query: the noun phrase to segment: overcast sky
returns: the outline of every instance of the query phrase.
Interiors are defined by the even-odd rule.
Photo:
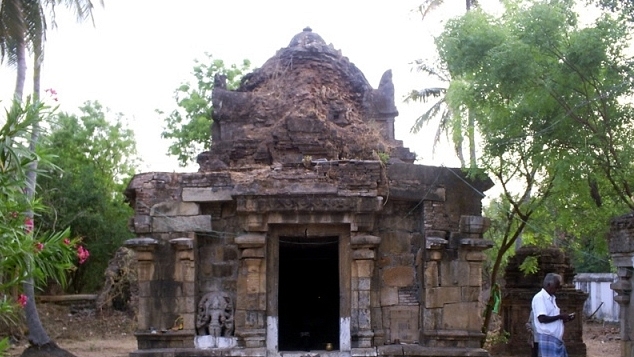
[[[430,57],[433,52],[433,34],[437,34],[441,20],[436,16],[423,21],[415,10],[421,0],[374,1],[340,0],[324,0],[313,2],[286,0],[181,0],[177,1],[155,0],[105,0],[105,7],[98,7],[94,13],[95,27],[89,23],[77,24],[72,17],[60,8],[57,15],[58,28],[49,31],[43,70],[42,88],[56,88],[62,110],[74,112],[85,100],[97,100],[114,112],[121,112],[129,119],[131,127],[135,130],[139,153],[143,160],[142,171],[180,171],[175,159],[165,156],[168,144],[159,136],[165,125],[155,109],[170,111],[175,108],[173,92],[181,83],[190,80],[195,59],[203,59],[205,51],[229,64],[248,59],[258,68],[279,49],[287,46],[293,36],[307,26],[336,48],[362,71],[372,86],[376,88],[383,73],[392,68],[396,92],[396,103],[400,113],[396,120],[396,136],[421,157],[421,163],[454,166],[458,164],[451,154],[437,153],[434,159],[431,153],[434,127],[425,129],[426,133],[411,135],[408,130],[422,110],[422,105],[405,105],[401,100],[410,89],[429,86],[419,74],[412,70],[412,60]],[[14,73],[4,68],[0,73],[2,80],[2,98],[9,99],[14,85]],[[464,0],[452,0],[443,12],[443,17],[451,16],[451,11],[460,12],[464,5]]]

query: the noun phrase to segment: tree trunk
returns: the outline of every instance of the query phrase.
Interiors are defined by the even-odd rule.
[[[26,61],[26,43],[23,37],[22,39],[18,40],[18,44],[16,48],[17,67],[17,71],[16,84],[14,94],[14,98],[18,103],[22,102],[24,90],[26,75],[27,68]]]
[[[469,138],[468,137],[469,143],[469,154],[470,168],[476,168],[477,164],[476,159],[475,124],[475,116],[472,111],[469,111],[468,116],[468,125],[467,129]],[[469,2],[469,0],[466,1]]]
[[[42,324],[35,304],[35,295],[33,278],[29,278],[23,285],[23,292],[28,297],[26,306],[24,307],[25,311],[26,321],[29,331],[28,339],[31,345],[36,346],[42,346],[51,342],[51,341]]]
[[[35,300],[34,281],[31,275],[23,285],[24,292],[28,299],[25,311],[27,324],[29,331],[28,339],[32,346],[42,346],[51,342],[51,341],[42,324],[35,304]],[[34,40],[34,65],[33,86],[34,88],[33,99],[35,106],[39,102],[40,94],[40,80],[42,48],[42,43]],[[26,190],[26,195],[30,201],[34,198],[37,176],[38,161],[34,160],[28,165],[26,176],[27,181]],[[35,153],[37,143],[39,139],[39,125],[37,122],[33,125],[29,149]],[[35,219],[32,211],[28,211],[26,215],[31,219]]]

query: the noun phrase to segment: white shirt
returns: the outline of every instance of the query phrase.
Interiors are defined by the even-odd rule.
[[[554,295],[550,295],[547,291],[543,289],[535,295],[532,300],[532,307],[535,330],[536,333],[550,335],[562,340],[564,329],[564,324],[563,320],[558,320],[548,323],[540,323],[537,317],[541,315],[550,316],[556,316],[560,314],[560,310],[556,303],[556,299]]]

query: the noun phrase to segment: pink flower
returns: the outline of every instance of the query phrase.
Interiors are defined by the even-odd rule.
[[[70,241],[68,238],[65,238],[63,241],[64,244],[66,245],[70,245],[71,242]]]
[[[25,230],[27,234],[32,232],[34,228],[34,221],[32,217],[26,217],[24,221]]]
[[[20,294],[17,300],[18,304],[22,307],[25,307],[27,303],[28,299],[29,298],[25,295],[24,294]]]
[[[82,246],[80,244],[77,249],[77,255],[79,259],[79,264],[83,264],[88,258],[90,255],[89,251]]]
[[[49,95],[53,100],[57,102],[58,101],[57,92],[56,90],[52,88],[49,88],[44,91],[49,94]]]
[[[35,245],[36,251],[39,252],[43,250],[44,248],[44,244],[40,242],[37,242]]]

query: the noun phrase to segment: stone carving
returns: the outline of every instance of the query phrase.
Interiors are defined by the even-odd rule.
[[[233,335],[234,329],[234,306],[233,299],[227,293],[221,292],[211,292],[204,295],[198,306],[198,314],[196,322],[196,331],[197,335],[210,335],[214,337],[229,337]]]
[[[351,211],[364,212],[374,212],[380,210],[381,202],[374,197],[363,198],[355,197],[324,197],[319,199],[312,197],[294,196],[284,197],[279,196],[275,197],[270,197],[253,199],[249,197],[237,197],[238,212],[256,212],[260,213],[269,211],[292,212],[304,211],[317,212],[347,212]]]

